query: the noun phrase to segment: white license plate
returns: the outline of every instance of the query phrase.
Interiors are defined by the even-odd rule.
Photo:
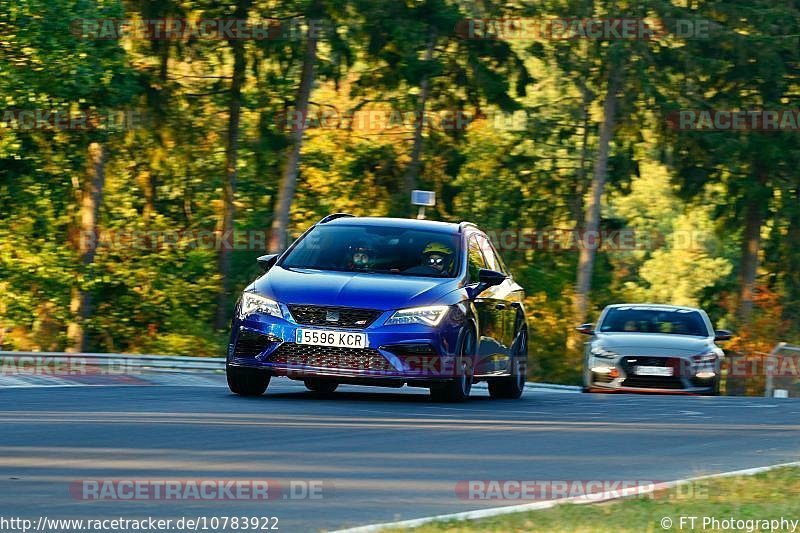
[[[672,376],[674,371],[672,367],[639,366],[634,367],[634,371],[637,375],[646,376]]]
[[[367,335],[364,333],[359,333],[339,331],[310,329],[298,329],[296,332],[296,344],[303,344],[336,347],[359,348],[363,348],[367,347]]]

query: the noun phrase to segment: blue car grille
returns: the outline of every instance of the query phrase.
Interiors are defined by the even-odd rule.
[[[365,328],[372,324],[382,312],[380,310],[356,308],[289,304],[288,307],[292,316],[297,323],[305,325],[348,328]]]
[[[313,367],[343,369],[392,371],[394,367],[374,348],[354,348],[330,347],[311,345],[302,345],[288,342],[283,344],[270,356],[269,361],[274,363],[305,367]]]

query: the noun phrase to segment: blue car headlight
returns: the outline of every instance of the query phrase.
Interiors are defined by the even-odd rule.
[[[240,318],[244,318],[254,313],[259,313],[271,315],[277,317],[282,317],[280,307],[276,301],[270,299],[251,292],[243,292],[239,313]]]
[[[445,318],[450,306],[442,305],[429,306],[404,309],[396,311],[385,323],[385,325],[418,324],[433,326],[437,325]]]

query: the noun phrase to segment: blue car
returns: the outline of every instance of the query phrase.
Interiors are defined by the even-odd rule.
[[[405,385],[429,388],[434,401],[465,401],[474,382],[486,381],[492,398],[519,398],[523,392],[527,362],[527,323],[523,305],[524,290],[515,283],[487,236],[473,224],[355,216],[339,213],[322,218],[281,254],[263,256],[257,259],[266,272],[247,287],[236,305],[226,363],[228,384],[233,393],[250,396],[263,394],[274,375],[303,381],[310,391],[331,393],[341,384],[398,387]]]

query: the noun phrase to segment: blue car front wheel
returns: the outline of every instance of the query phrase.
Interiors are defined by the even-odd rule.
[[[461,337],[461,344],[458,352],[460,357],[457,362],[455,378],[444,383],[430,387],[431,398],[435,401],[440,402],[463,402],[467,400],[470,394],[473,378],[472,368],[475,351],[476,338],[473,327],[468,326],[464,331]]]
[[[266,390],[270,381],[270,374],[262,370],[257,369],[233,366],[226,364],[226,375],[229,388],[233,393],[243,396],[261,396]]]

